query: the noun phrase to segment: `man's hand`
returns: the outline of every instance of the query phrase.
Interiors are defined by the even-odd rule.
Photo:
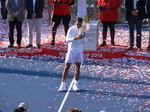
[[[138,11],[134,10],[131,12],[133,14],[131,15],[138,16]]]
[[[36,17],[36,13],[33,13],[31,18],[34,19]]]
[[[11,14],[15,17],[17,17],[19,15],[16,13]]]
[[[79,35],[77,35],[74,39],[74,40],[79,39],[85,38],[82,36],[82,34]]]

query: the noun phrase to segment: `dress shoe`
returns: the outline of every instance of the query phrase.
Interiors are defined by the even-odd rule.
[[[114,41],[112,44],[111,42],[111,46],[115,46],[115,45]]]
[[[40,44],[37,44],[37,48],[41,49],[40,48]]]
[[[150,50],[150,46],[149,45],[146,49],[148,52]]]
[[[131,50],[133,49],[133,46],[130,46],[126,49]]]
[[[9,44],[8,47],[9,48],[15,47],[12,45],[14,44]]]
[[[141,47],[137,47],[137,50],[140,51],[141,51]]]
[[[34,46],[32,44],[28,44],[26,47],[26,48],[30,48]]]
[[[101,46],[105,46],[106,44],[106,40],[102,40],[104,41],[99,45]]]
[[[21,45],[17,45],[17,48],[20,49],[21,47]]]
[[[51,45],[55,45],[55,40],[52,40],[51,43]]]

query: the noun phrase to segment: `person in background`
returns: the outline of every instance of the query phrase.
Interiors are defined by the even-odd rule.
[[[137,30],[136,38],[136,42],[137,50],[139,50],[140,52],[141,48],[141,37],[142,21],[145,17],[146,19],[146,14],[145,10],[146,0],[125,0],[126,14],[126,20],[128,21],[129,31],[129,43],[128,50],[132,50],[134,45],[134,29],[136,25],[136,32]]]
[[[47,4],[48,16],[48,20],[51,21],[52,8],[52,5],[49,0],[47,0]]]
[[[32,45],[33,39],[33,29],[35,26],[36,32],[36,42],[37,48],[40,48],[41,40],[41,30],[42,22],[43,14],[44,4],[44,0],[26,0],[26,8],[27,12],[28,26],[29,43],[26,47],[26,48],[30,48],[33,47],[33,43]]]
[[[53,21],[52,28],[52,36],[51,45],[55,45],[55,36],[57,31],[57,27],[61,24],[61,20],[63,25],[64,25],[65,37],[66,37],[68,29],[69,29],[69,23],[71,19],[70,10],[70,2],[71,4],[72,0],[58,0],[60,1],[56,0],[49,0],[52,5],[53,5],[52,16],[52,23]]]
[[[115,26],[117,19],[118,21],[118,9],[120,8],[121,4],[121,0],[98,0],[99,10],[100,8],[99,14],[98,16],[102,23],[103,27],[102,35],[103,39],[102,44],[101,42],[100,46],[105,46],[106,44],[107,30],[109,26],[110,31],[111,41],[111,45],[114,46],[115,46],[114,37],[115,39],[115,31],[114,24]]]
[[[148,20],[149,33],[148,40],[148,45],[146,49],[148,52],[150,49],[150,0],[147,0],[146,7],[147,16]]]
[[[98,18],[97,11],[98,13],[98,6],[97,8],[98,4],[98,0],[93,0],[94,4],[93,10],[94,14],[94,19],[97,20]]]
[[[1,11],[2,19],[6,20],[7,18],[7,14],[8,12],[6,8],[6,0],[0,0],[1,2]]]
[[[23,10],[24,12],[25,6],[25,0],[8,0],[6,1],[6,5],[8,12],[7,18],[9,25],[9,39],[10,45],[9,43],[8,48],[10,48],[14,47],[14,29],[16,25],[17,35],[17,48],[21,48],[22,32],[22,21],[24,20],[25,16]]]
[[[83,46],[87,41],[86,36],[85,38],[85,34],[79,34],[79,29],[82,25],[82,18],[77,18],[76,21],[75,25],[69,28],[67,35],[66,41],[68,44],[68,51],[66,55],[65,64],[64,70],[62,74],[62,81],[58,91],[60,92],[65,91],[66,91],[66,79],[68,76],[68,72],[72,63],[75,63],[76,67],[74,77],[74,82],[73,89],[74,91],[78,91],[80,90],[78,86],[80,74],[80,67],[83,60]]]
[[[78,0],[77,11],[77,17],[80,18],[84,19],[84,16],[87,15],[87,7],[86,0],[84,0],[80,1],[82,0]]]

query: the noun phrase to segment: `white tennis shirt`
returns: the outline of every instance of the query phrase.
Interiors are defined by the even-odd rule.
[[[67,33],[67,36],[66,41],[68,44],[68,52],[74,52],[78,53],[83,52],[83,45],[87,42],[87,38],[85,37],[82,39],[80,39],[74,40],[74,36],[75,38],[78,34],[79,29],[78,29],[76,25],[75,25],[71,27],[70,27]]]

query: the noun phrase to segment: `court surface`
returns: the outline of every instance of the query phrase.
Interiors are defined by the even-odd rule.
[[[144,60],[129,59],[125,58],[119,59],[111,59],[96,60],[93,62],[88,60],[84,61],[83,65],[81,69],[80,87],[81,91],[75,92],[71,89],[74,71],[74,65],[72,65],[69,72],[69,76],[67,81],[67,85],[68,91],[64,92],[58,92],[61,80],[61,74],[63,70],[63,65],[64,60],[52,59],[53,60],[35,59],[11,58],[2,58],[1,56],[0,61],[0,110],[3,112],[11,112],[11,110],[18,106],[20,102],[24,102],[28,103],[29,107],[28,112],[65,112],[71,107],[79,109],[83,109],[83,112],[150,112],[150,61]]]

